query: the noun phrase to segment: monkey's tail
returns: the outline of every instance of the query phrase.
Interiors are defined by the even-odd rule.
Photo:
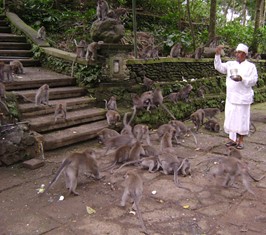
[[[193,133],[191,129],[189,129],[189,130],[193,137],[195,142],[196,148],[198,146],[198,142],[196,137],[194,133]]]
[[[114,168],[115,164],[116,166],[117,161],[113,161],[115,162],[111,163],[111,165],[108,165],[98,170],[101,172],[103,172],[111,169]]]
[[[166,106],[162,103],[161,105],[166,112],[175,120],[176,120],[175,116],[170,112]]]
[[[146,227],[144,223],[144,221],[142,217],[142,214],[141,214],[138,202],[136,202],[136,197],[138,196],[134,195],[133,197],[136,208],[137,215],[139,220],[141,224],[141,227],[143,231],[145,234],[149,234]]]
[[[128,125],[130,125],[134,118],[136,114],[136,108],[137,107],[133,106],[133,112],[130,119],[128,123]]]
[[[47,192],[48,192],[48,191],[52,185],[56,182],[62,173],[65,168],[66,167],[72,162],[68,159],[65,159],[57,171],[54,177],[45,190],[44,193]]]
[[[113,172],[115,173],[125,166],[128,165],[129,165],[133,164],[138,163],[144,160],[146,158],[142,158],[142,159],[131,161],[127,162],[123,164]]]
[[[74,66],[77,60],[78,56],[76,56],[72,63],[71,70],[71,77],[73,77],[74,73]]]
[[[106,99],[104,99],[105,105],[105,109],[108,110],[107,103],[108,103]]]

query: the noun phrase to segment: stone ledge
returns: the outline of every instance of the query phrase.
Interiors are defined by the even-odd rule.
[[[50,46],[48,42],[44,40],[41,40],[36,38],[37,34],[37,31],[36,31],[32,28],[26,24],[14,13],[10,12],[6,12],[6,15],[7,17],[13,25],[21,31],[28,37],[29,37],[31,41],[41,47],[48,47]]]

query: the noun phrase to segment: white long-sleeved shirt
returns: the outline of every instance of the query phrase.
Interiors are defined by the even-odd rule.
[[[257,70],[255,64],[252,63],[246,60],[240,63],[236,61],[230,61],[223,63],[222,63],[220,55],[215,55],[214,64],[215,69],[218,71],[223,74],[227,74],[226,81],[226,96],[229,101],[230,102],[234,104],[249,104],[253,103],[254,92],[252,88],[256,83],[258,79],[258,77]],[[230,76],[231,76],[230,71],[232,69],[237,69],[238,71],[238,75],[242,76],[242,81],[237,82],[231,79]]]

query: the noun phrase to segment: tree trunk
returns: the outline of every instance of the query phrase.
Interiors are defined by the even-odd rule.
[[[209,40],[212,40],[216,35],[216,8],[217,4],[216,0],[211,0],[210,10],[209,27]]]
[[[193,46],[194,52],[196,48],[195,41],[195,36],[194,29],[191,18],[190,9],[190,2],[191,1],[187,0],[187,10],[189,22],[191,31],[191,33],[193,41]]]
[[[257,53],[258,47],[258,42],[259,38],[258,36],[258,32],[260,25],[261,19],[260,21],[261,13],[262,8],[261,10],[262,2],[265,0],[256,0],[256,8],[255,21],[254,26],[253,39],[252,44],[250,48],[252,52],[252,54],[253,54]]]

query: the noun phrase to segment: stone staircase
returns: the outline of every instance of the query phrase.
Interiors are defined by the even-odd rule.
[[[36,131],[42,135],[44,140],[43,144],[44,150],[51,150],[88,140],[96,137],[98,131],[108,126],[105,117],[105,109],[95,107],[95,98],[90,98],[85,88],[80,87],[75,84],[75,79],[69,76],[56,73],[47,69],[40,67],[40,63],[32,57],[31,45],[27,42],[26,37],[12,34],[8,22],[4,16],[0,16],[0,60],[8,64],[11,60],[18,59],[22,62],[24,69],[24,74],[18,75],[12,83],[5,83],[7,91],[22,95],[30,100],[34,100],[37,89],[44,84],[48,84],[50,88],[49,97],[50,102],[49,106],[45,105],[37,106],[34,103],[26,101],[23,99],[18,99],[18,106],[21,117],[20,121],[28,121],[32,130]],[[54,123],[54,112],[56,105],[60,102],[66,103],[67,109],[67,120],[58,120]]]

